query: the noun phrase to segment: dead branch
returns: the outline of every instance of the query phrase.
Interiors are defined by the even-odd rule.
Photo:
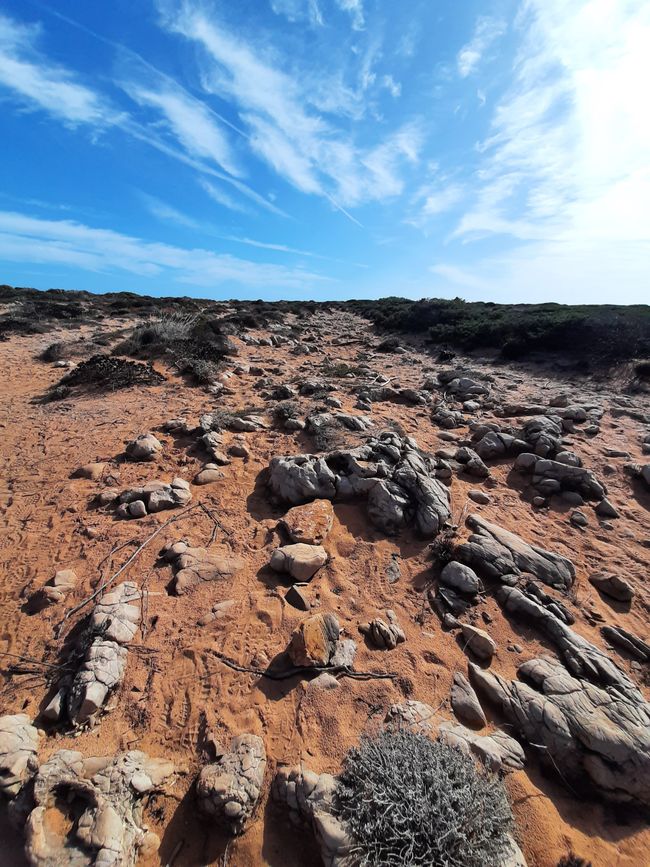
[[[278,681],[289,679],[298,675],[305,675],[317,673],[327,673],[359,680],[382,679],[394,679],[398,677],[397,673],[385,672],[357,672],[346,666],[306,666],[296,667],[280,672],[275,672],[241,665],[217,650],[211,653],[228,667],[234,670]],[[211,676],[212,672],[207,672],[203,677]]]
[[[118,578],[129,566],[152,540],[171,524],[184,518],[191,512],[202,505],[201,503],[196,503],[184,510],[180,513],[171,517],[161,525],[139,546],[116,572],[102,583],[93,593],[76,606],[67,612],[59,623],[55,626],[54,633],[56,638],[58,638],[64,625],[68,619],[102,594],[104,590]]]

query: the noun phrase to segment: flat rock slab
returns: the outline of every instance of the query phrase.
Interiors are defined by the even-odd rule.
[[[294,631],[289,646],[289,656],[294,665],[298,667],[314,667],[327,665],[331,660],[336,650],[340,633],[340,629],[338,621],[332,613],[323,614],[319,613],[308,618]]]
[[[305,543],[311,545],[321,545],[327,537],[332,528],[334,515],[333,507],[329,500],[319,499],[306,504],[291,508],[279,522],[285,528],[292,542],[297,543]]]

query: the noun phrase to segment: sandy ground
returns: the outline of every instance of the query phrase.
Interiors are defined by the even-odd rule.
[[[268,786],[277,765],[302,763],[315,770],[336,772],[347,749],[380,724],[389,705],[411,697],[438,707],[441,718],[453,718],[448,701],[453,672],[466,671],[467,659],[453,635],[442,631],[422,592],[432,571],[426,543],[408,534],[389,540],[369,525],[359,504],[335,504],[335,525],[325,544],[332,559],[307,588],[309,597],[336,614],[347,636],[358,640],[357,670],[398,672],[397,680],[343,681],[335,692],[310,689],[304,679],[275,682],[226,668],[213,653],[217,650],[245,665],[264,666],[286,647],[292,631],[305,616],[282,600],[287,586],[266,566],[279,537],[272,530],[282,511],[270,505],[258,478],[272,456],[312,450],[308,437],[272,430],[244,435],[251,451],[250,460],[233,459],[220,483],[193,489],[194,497],[214,509],[222,525],[212,547],[244,558],[247,567],[229,584],[208,584],[180,598],[167,592],[172,570],[156,559],[163,542],[181,539],[206,546],[214,525],[201,511],[169,527],[144,551],[124,575],[151,592],[142,628],[130,652],[125,682],[96,726],[75,736],[54,730],[45,738],[41,756],[69,747],[94,756],[134,747],[174,761],[179,771],[174,785],[147,806],[147,821],[162,839],[159,854],[142,864],[316,866],[320,858],[309,835],[297,833],[268,800]],[[123,488],[151,479],[192,478],[207,457],[192,448],[193,441],[156,432],[165,449],[155,465],[128,463],[121,458],[125,442],[177,415],[194,419],[218,405],[236,408],[262,404],[250,374],[233,379],[233,395],[217,400],[168,372],[166,384],[48,403],[37,400],[63,372],[33,358],[56,334],[0,342],[0,444],[2,475],[0,530],[0,652],[58,663],[63,641],[54,639],[54,627],[64,613],[121,564],[135,545],[109,556],[116,544],[144,539],[173,513],[163,513],[135,521],[115,521],[111,513],[89,506],[102,483],[70,478],[74,468],[92,461],[111,461]],[[610,498],[621,513],[612,530],[601,529],[589,506],[590,527],[579,531],[568,522],[570,509],[535,512],[529,494],[509,477],[511,462],[493,468],[492,504],[481,508],[466,500],[476,481],[454,478],[450,489],[455,519],[476,511],[527,539],[573,559],[579,576],[568,604],[576,616],[576,631],[603,647],[598,625],[590,625],[584,614],[592,611],[648,640],[648,566],[650,562],[650,497],[632,488],[620,458],[605,458],[603,448],[622,448],[639,461],[641,423],[606,414],[600,435],[590,440],[580,433],[571,438],[584,463],[607,482]],[[560,781],[543,776],[530,752],[528,768],[507,778],[521,843],[530,867],[552,867],[570,848],[597,867],[640,867],[650,864],[650,830],[646,821],[626,808],[579,800]],[[197,817],[191,787],[199,768],[210,759],[210,739],[226,744],[241,731],[263,736],[268,757],[265,794],[244,836],[230,842]],[[618,391],[617,383],[563,381],[543,369],[533,372],[493,366],[498,388],[510,400],[532,397],[544,401],[561,391],[606,405]],[[322,326],[322,353],[295,357],[285,348],[240,346],[240,358],[271,371],[278,383],[317,373],[323,358],[354,360],[360,345],[330,346],[326,337],[351,324],[334,320]],[[506,620],[490,597],[482,608],[493,618],[488,630],[499,646],[492,669],[513,678],[520,662],[551,649],[534,633]],[[14,657],[1,657],[0,713],[38,713],[49,688],[44,675],[9,673]],[[426,408],[374,404],[372,416],[380,429],[394,419],[426,449],[445,448]],[[404,355],[374,355],[369,364],[403,386],[418,386],[427,372],[439,369],[431,358],[415,350]],[[394,609],[408,640],[391,653],[371,649],[358,633],[358,624],[382,613]],[[81,581],[66,601],[31,615],[24,610],[25,597],[63,568],[73,568]],[[630,611],[612,608],[588,583],[587,574],[599,569],[613,569],[633,582],[637,592]],[[23,865],[22,843],[0,812],[1,864]],[[216,602],[234,599],[227,616],[202,627],[197,622]],[[336,396],[353,412],[352,380],[341,379]],[[401,557],[401,580],[390,585],[385,574],[394,552]],[[639,683],[639,671],[611,650],[613,657]],[[507,651],[510,642],[524,646],[522,655]],[[362,322],[354,330],[363,339],[370,333]],[[305,412],[316,402],[303,398]],[[603,476],[605,463],[615,471]]]

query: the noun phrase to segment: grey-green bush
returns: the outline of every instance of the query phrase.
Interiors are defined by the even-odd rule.
[[[356,863],[363,867],[495,867],[508,850],[508,839],[513,827],[513,818],[504,787],[500,779],[456,748],[409,731],[384,731],[375,738],[363,738],[359,747],[351,749],[346,758],[337,789],[336,813],[343,819],[356,843],[354,854]]]

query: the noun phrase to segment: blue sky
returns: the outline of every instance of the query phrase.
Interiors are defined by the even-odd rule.
[[[82,4],[72,0],[4,0],[0,17],[0,281],[18,285],[240,298],[454,297],[472,300],[648,303],[650,270],[650,3],[631,0],[292,0],[124,0]]]

